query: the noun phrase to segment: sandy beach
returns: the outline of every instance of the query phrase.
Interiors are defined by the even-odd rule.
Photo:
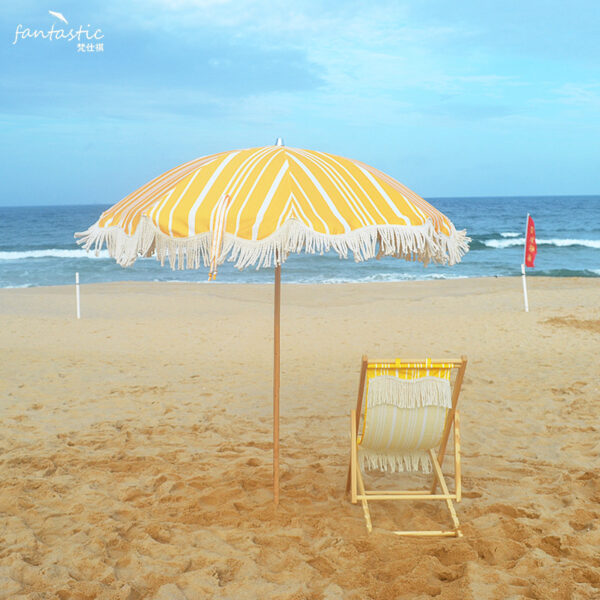
[[[600,397],[600,279],[528,278],[531,312],[524,313],[521,281],[516,277],[374,284],[284,285],[282,289],[281,504],[275,511],[272,502],[272,350],[273,286],[256,285],[125,283],[82,285],[82,320],[76,321],[73,286],[0,290],[0,405],[0,598],[21,599],[315,599],[600,599],[600,497],[598,401]],[[461,403],[464,501],[456,506],[464,534],[462,539],[403,539],[388,533],[398,527],[448,527],[448,515],[442,503],[373,504],[374,532],[367,534],[361,509],[344,495],[349,451],[349,411],[355,406],[361,354],[377,357],[469,356]]]

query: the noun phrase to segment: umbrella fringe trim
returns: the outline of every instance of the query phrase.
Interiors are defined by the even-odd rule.
[[[452,265],[458,262],[467,251],[470,240],[464,230],[457,230],[451,224],[451,235],[447,235],[436,231],[431,220],[420,226],[392,225],[373,225],[342,234],[329,235],[316,232],[296,219],[289,219],[277,232],[262,240],[245,240],[225,232],[221,250],[217,263],[221,264],[227,260],[235,263],[235,267],[241,270],[251,266],[268,267],[284,263],[290,253],[323,254],[331,249],[345,259],[351,251],[356,263],[376,257],[391,256],[408,260]],[[212,232],[203,233],[187,238],[174,238],[159,231],[148,217],[143,216],[134,234],[130,235],[117,226],[105,228],[96,223],[83,232],[76,233],[77,243],[88,251],[93,250],[97,256],[105,244],[110,255],[123,267],[131,266],[136,258],[156,255],[162,266],[167,259],[172,269],[197,269],[202,265],[209,267]]]

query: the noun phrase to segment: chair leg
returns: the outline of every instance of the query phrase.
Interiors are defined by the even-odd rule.
[[[437,479],[445,495],[450,495],[447,485],[437,458],[431,449],[429,452]],[[462,537],[462,533],[460,530],[460,524],[451,499],[447,498],[445,501],[449,510],[456,533],[456,537]]]
[[[357,474],[359,490],[361,495],[361,501],[364,515],[368,532],[370,533],[372,530],[372,526],[369,508],[368,503],[366,499],[366,494],[363,480],[362,475],[360,468],[357,468]]]
[[[354,422],[354,411],[351,411],[351,444],[350,459],[348,469],[346,487],[346,493],[351,492],[352,503],[356,503],[356,493],[355,478],[353,474],[354,464],[354,448],[356,437],[356,428]]]
[[[443,464],[446,448],[450,433],[450,428],[456,424],[455,416],[457,404],[467,364],[466,356],[461,356],[461,365],[459,369],[454,383],[452,395],[452,407],[448,416],[449,417],[446,423],[440,444],[438,456],[439,463]],[[434,494],[437,486],[437,482],[435,479],[430,493]]]
[[[349,463],[347,476],[346,489],[346,493],[349,493],[351,490],[351,468],[352,470],[351,458]]]
[[[357,485],[360,492],[361,498],[361,502],[368,532],[372,532],[372,527],[369,508],[366,498],[366,494],[361,472],[358,462],[357,436],[356,415],[356,410],[351,410],[351,450],[350,471],[349,475],[351,487],[351,499],[352,503],[357,503],[358,498],[357,489]]]
[[[357,443],[355,413],[354,409],[350,414],[351,420],[351,451],[349,471],[348,475],[351,493],[351,502],[356,505],[357,501]]]
[[[360,498],[368,533],[372,532],[372,525],[369,507],[362,472],[358,464],[357,453],[357,446],[353,442],[351,457],[352,502],[356,504]],[[462,537],[463,535],[460,529],[460,524],[451,498],[442,498],[433,498],[434,499],[444,499],[451,517],[455,529],[448,531],[441,530],[429,531],[393,531],[394,534],[401,536],[409,536]],[[425,491],[422,496],[418,492],[404,492],[400,490],[393,492],[370,492],[375,500],[411,500],[410,496],[414,495],[421,499],[428,499]],[[440,485],[445,496],[450,496],[449,491],[438,460],[434,452],[429,450],[436,482]],[[352,423],[352,433],[355,434],[355,422],[353,418]]]
[[[361,367],[358,390],[356,410],[352,411],[354,420],[361,416],[362,404],[365,387],[365,383],[368,361],[367,356],[363,354],[361,361]],[[346,486],[346,492],[349,492],[352,484],[351,481],[351,467],[349,467]],[[356,422],[356,431],[358,428],[358,422]]]
[[[455,411],[454,434],[455,474],[455,487],[457,499],[456,498],[457,503],[461,502],[462,490],[461,473],[460,450],[460,423],[459,412]]]

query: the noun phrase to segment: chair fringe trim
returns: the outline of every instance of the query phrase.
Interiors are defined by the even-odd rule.
[[[382,375],[370,378],[368,386],[367,404],[368,408],[381,405],[390,405],[408,409],[429,406],[435,406],[451,408],[451,388],[450,383],[447,379],[431,376],[426,376],[418,379],[410,380],[400,379],[396,376]]]
[[[391,256],[425,263],[456,264],[467,251],[470,240],[464,230],[458,231],[452,226],[450,236],[436,231],[431,220],[420,226],[392,225],[378,225],[366,227],[343,234],[330,235],[317,233],[296,219],[289,219],[277,232],[262,240],[245,240],[225,232],[221,252],[216,263],[221,264],[228,260],[241,270],[250,266],[263,267],[277,266],[285,261],[290,253],[323,254],[332,249],[342,258],[347,258],[350,251],[356,261],[360,262],[374,257]],[[131,266],[138,257],[156,256],[163,266],[167,259],[172,269],[196,269],[203,265],[208,268],[210,261],[211,231],[186,238],[174,238],[161,232],[148,217],[143,215],[134,234],[129,235],[120,226],[102,227],[97,222],[85,231],[76,233],[77,243],[87,250],[94,250],[97,256],[105,243],[110,255],[123,267]]]
[[[387,472],[414,472],[419,471],[427,474],[432,472],[431,460],[428,454],[423,451],[417,451],[400,454],[392,454],[378,453],[364,448],[358,447],[359,457],[363,470],[377,470]]]

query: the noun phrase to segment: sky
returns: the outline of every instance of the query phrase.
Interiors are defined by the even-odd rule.
[[[499,196],[600,194],[600,1],[494,0],[343,1],[177,0],[3,0],[0,11],[0,205],[112,204],[160,173],[197,157],[231,149],[270,145],[280,136],[288,146],[313,149],[358,159],[384,171],[426,198]],[[69,40],[26,37],[24,33],[52,29],[87,30],[94,40]]]

